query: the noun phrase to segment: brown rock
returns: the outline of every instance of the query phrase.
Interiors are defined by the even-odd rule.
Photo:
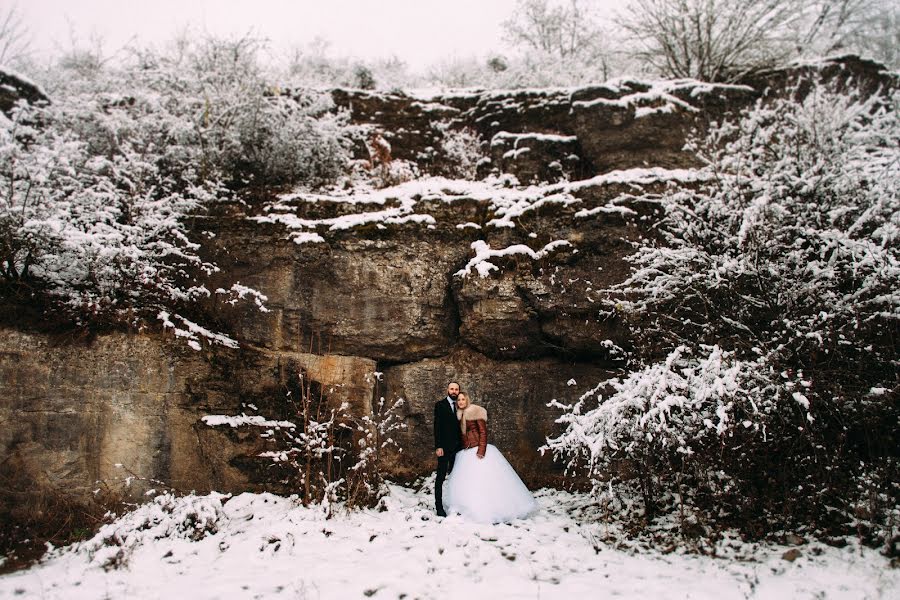
[[[782,554],[782,559],[790,562],[794,562],[798,558],[802,556],[802,552],[799,549],[793,548],[788,550]]]
[[[49,99],[41,89],[33,83],[16,74],[6,71],[0,70],[0,112],[7,114],[21,98],[30,104],[48,103]]]
[[[89,344],[52,344],[50,337],[5,329],[0,332],[0,455],[16,464],[20,485],[37,493],[44,489],[88,500],[101,484],[136,499],[149,487],[158,487],[157,481],[183,491],[285,491],[267,470],[271,462],[258,456],[260,452],[274,449],[272,440],[260,435],[266,429],[258,427],[207,426],[201,419],[205,414],[260,414],[270,419],[292,420],[295,416],[286,394],[302,371],[335,406],[347,401],[355,415],[369,414],[375,383],[375,361],[353,357],[287,353],[251,348],[196,353],[172,342],[168,336],[112,334],[99,336]],[[135,478],[125,486],[126,477]]]
[[[388,400],[399,398],[405,399],[404,415],[409,428],[400,438],[404,451],[389,469],[396,476],[411,477],[428,474],[435,468],[433,453],[433,404],[442,397],[449,381],[458,381],[475,402],[488,410],[488,440],[504,454],[526,483],[533,486],[562,482],[562,467],[549,456],[542,456],[537,449],[545,443],[547,436],[557,435],[559,426],[554,423],[560,412],[545,405],[554,398],[562,402],[573,401],[612,374],[607,370],[590,364],[567,362],[549,358],[511,362],[493,360],[461,347],[445,357],[389,367],[384,371],[384,394]]]
[[[568,177],[580,167],[581,147],[576,137],[542,133],[511,133],[503,131],[494,135],[490,143],[490,150],[492,165],[498,168],[501,172],[514,174],[521,183],[542,182],[554,182]]]

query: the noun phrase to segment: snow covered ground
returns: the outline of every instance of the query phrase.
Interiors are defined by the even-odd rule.
[[[851,544],[841,550],[811,542],[798,547],[802,556],[791,562],[781,558],[787,547],[725,544],[726,558],[653,551],[634,553],[596,541],[604,538],[604,524],[578,525],[573,515],[584,514],[590,498],[546,489],[536,493],[542,512],[528,521],[489,526],[466,523],[456,516],[437,520],[430,509],[431,495],[427,486],[419,491],[393,485],[383,508],[326,519],[321,509],[304,508],[292,500],[267,494],[242,494],[232,498],[216,494],[178,498],[165,495],[110,524],[89,541],[55,551],[37,567],[0,578],[0,598],[129,599],[160,598],[386,598],[399,599],[464,597],[469,598],[684,598],[726,600],[733,598],[900,598],[900,569],[892,569],[877,552]]]

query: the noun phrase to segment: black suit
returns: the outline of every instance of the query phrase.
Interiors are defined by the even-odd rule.
[[[443,512],[442,499],[442,486],[446,475],[452,471],[455,459],[455,454],[462,448],[462,442],[460,428],[456,415],[446,396],[435,404],[434,413],[434,427],[435,451],[439,448],[443,449],[443,456],[437,458],[437,473],[435,483],[435,497],[436,509],[439,514]]]

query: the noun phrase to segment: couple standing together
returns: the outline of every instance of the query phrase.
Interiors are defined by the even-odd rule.
[[[447,396],[435,404],[434,417],[435,452],[438,464],[435,485],[435,502],[438,516],[458,513],[468,520],[487,523],[503,522],[525,517],[537,510],[537,503],[514,470],[495,446],[487,443],[487,412],[483,407],[473,404],[466,394],[460,392],[459,383],[452,382],[448,385]]]

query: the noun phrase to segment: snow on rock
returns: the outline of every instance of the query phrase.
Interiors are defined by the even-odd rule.
[[[331,231],[349,230],[368,225],[382,226],[413,223],[429,226],[437,225],[433,215],[416,211],[419,201],[439,201],[450,203],[465,199],[486,203],[494,217],[487,222],[487,226],[498,228],[515,228],[514,219],[551,204],[566,206],[582,203],[576,194],[589,188],[620,184],[641,186],[674,181],[685,183],[704,180],[705,176],[700,171],[688,169],[636,168],[609,172],[586,180],[549,185],[534,185],[509,187],[504,179],[496,178],[480,181],[454,180],[441,177],[432,177],[407,182],[384,189],[365,188],[321,194],[298,192],[283,195],[274,203],[267,206],[263,215],[251,216],[250,220],[262,223],[279,223],[293,231],[290,236],[296,243],[320,243],[326,241],[315,229],[324,227]],[[383,206],[390,203],[390,207],[327,218],[311,219],[298,217],[295,213],[297,203],[323,203],[327,202],[363,206]],[[632,213],[629,209],[614,205],[614,200],[606,207],[597,207],[580,212],[575,216],[580,218],[603,212]],[[462,223],[456,227],[475,227],[473,223]]]
[[[465,277],[471,274],[473,267],[483,279],[494,270],[498,270],[497,266],[489,262],[489,258],[508,256],[515,254],[523,254],[535,260],[540,260],[557,248],[571,245],[568,241],[558,240],[548,243],[538,252],[523,244],[518,244],[497,250],[491,249],[485,241],[479,240],[472,243],[471,247],[475,250],[476,256],[470,260],[464,268],[456,272],[454,276]]]
[[[199,343],[199,336],[205,338],[210,342],[230,348],[239,348],[238,342],[232,338],[220,333],[213,332],[179,315],[172,315],[183,323],[185,328],[177,326],[170,318],[170,314],[166,311],[160,311],[156,317],[163,323],[164,328],[171,328],[177,337],[187,339],[187,344],[193,349],[198,351],[202,348]]]
[[[663,80],[643,82],[637,82],[624,78],[609,81],[605,86],[614,93],[621,93],[635,87],[648,89],[631,93],[627,93],[617,98],[599,98],[571,103],[574,108],[589,108],[601,105],[634,110],[634,117],[639,118],[658,113],[669,113],[678,110],[694,113],[699,112],[700,109],[683,100],[676,95],[688,89],[691,97],[695,98],[703,94],[710,94],[717,91],[736,90],[752,92],[752,87],[723,84],[711,84],[692,79]]]
[[[552,186],[562,191],[575,192],[590,187],[618,184],[645,185],[663,182],[689,183],[707,181],[710,177],[709,173],[694,169],[670,169],[658,167],[651,168],[635,168],[612,171],[584,180]]]
[[[539,133],[514,133],[502,131],[495,134],[492,138],[490,144],[492,146],[512,144],[514,148],[522,141],[527,141],[531,140],[548,142],[571,143],[577,142],[577,136]]]
[[[37,83],[28,77],[5,64],[0,63],[0,72],[17,79],[27,85],[31,86],[40,92],[44,97],[49,97],[45,90]]]
[[[228,426],[233,427],[248,426],[286,428],[294,429],[297,425],[289,421],[276,421],[268,420],[261,416],[240,414],[242,415],[207,415],[200,418],[207,426]]]
[[[782,558],[787,547],[743,545],[736,536],[726,536],[714,556],[618,548],[613,525],[597,521],[592,497],[544,489],[534,493],[541,509],[536,516],[508,524],[486,525],[470,523],[457,516],[434,518],[431,487],[427,483],[418,490],[392,485],[380,508],[327,517],[319,507],[303,508],[296,499],[266,494],[162,496],[105,526],[91,540],[53,551],[37,567],[0,577],[0,598],[91,599],[100,597],[140,599],[189,597],[197,599],[302,598],[330,599],[359,598],[534,598],[551,599],[619,597],[628,599],[685,598],[717,600],[786,598],[873,599],[898,597],[900,574],[873,550],[852,544],[840,549],[811,542],[796,548],[793,562]]]

